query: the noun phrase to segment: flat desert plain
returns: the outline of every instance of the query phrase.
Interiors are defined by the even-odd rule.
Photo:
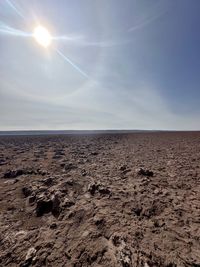
[[[112,267],[155,267],[159,266],[168,267],[184,266],[193,267],[200,267],[200,132],[145,132],[141,133],[116,133],[71,135],[19,136],[0,136],[0,266],[15,266],[26,267],[30,266],[67,267],[105,266]]]

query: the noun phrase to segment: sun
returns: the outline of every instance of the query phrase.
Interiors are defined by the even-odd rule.
[[[33,35],[35,39],[37,42],[38,43],[42,46],[46,48],[51,44],[52,38],[49,32],[45,27],[41,26],[37,26],[34,30]]]

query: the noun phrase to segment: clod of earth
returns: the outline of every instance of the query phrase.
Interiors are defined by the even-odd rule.
[[[59,216],[61,210],[60,207],[60,200],[58,196],[57,195],[53,195],[51,198],[44,196],[40,197],[38,201],[37,200],[36,209],[36,215],[39,217],[47,213],[53,212],[52,213],[55,217]]]
[[[52,200],[49,200],[41,199],[37,201],[36,211],[36,215],[39,217],[46,213],[47,213],[51,212],[53,207],[53,203]]]
[[[127,169],[127,165],[125,164],[119,167],[120,172],[121,171],[125,171]]]
[[[65,171],[70,171],[77,168],[73,163],[68,163],[67,165],[66,163],[64,167]]]
[[[25,186],[22,188],[22,192],[26,198],[27,197],[30,196],[32,193],[32,189],[29,187]]]
[[[15,178],[24,174],[23,170],[19,169],[20,170],[11,170],[7,171],[4,175],[4,178]]]
[[[43,184],[47,186],[49,186],[53,185],[53,179],[50,177],[47,178],[43,180],[42,181]]]
[[[138,172],[139,175],[148,176],[149,177],[153,177],[154,174],[153,171],[147,170],[142,169],[144,168],[140,168],[140,170]]]
[[[91,195],[95,195],[95,193],[100,193],[102,195],[110,195],[111,193],[110,189],[109,188],[105,186],[100,183],[91,183],[90,185],[89,183],[88,190],[91,194]]]
[[[140,216],[143,209],[141,208],[143,207],[136,207],[132,209],[133,213],[138,216]]]

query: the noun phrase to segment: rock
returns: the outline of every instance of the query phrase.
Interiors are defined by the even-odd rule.
[[[92,195],[94,195],[96,193],[100,193],[102,195],[111,194],[111,193],[110,189],[99,183],[98,184],[94,183],[91,183],[90,185],[89,183],[88,190],[91,194]]]
[[[145,262],[144,267],[150,267],[147,262]]]
[[[22,175],[35,175],[39,174],[40,175],[45,175],[47,173],[45,171],[45,174],[44,173],[44,171],[42,171],[38,169],[39,170],[27,169],[19,169],[17,170],[9,170],[4,174],[4,178],[15,178]]]
[[[47,186],[49,186],[53,185],[53,179],[50,177],[47,178],[42,180],[42,183]]]
[[[161,190],[158,188],[157,188],[152,192],[157,195],[160,194],[161,194]]]
[[[36,215],[39,217],[46,213],[47,213],[51,212],[53,207],[53,203],[52,200],[43,198],[42,198],[37,201],[36,210]]]
[[[103,218],[101,218],[97,216],[96,215],[93,219],[96,226],[99,228],[103,227],[106,223],[105,219]]]
[[[88,175],[87,174],[86,170],[84,169],[81,170],[81,175],[84,176]]]
[[[73,186],[74,184],[74,180],[71,178],[66,181],[66,185]]]
[[[29,204],[33,204],[35,201],[36,197],[33,195],[34,196],[29,196],[28,200]]]
[[[139,207],[134,207],[132,210],[132,211],[135,215],[140,216],[143,209],[141,208],[143,207],[141,207],[137,206]]]
[[[33,175],[33,174],[37,174],[37,172],[35,170],[31,169],[27,170],[26,169],[26,174]]]
[[[55,194],[51,196],[47,196],[43,194],[38,197],[37,196],[36,210],[36,214],[38,217],[42,216],[47,213],[51,213],[50,212],[56,217],[59,216],[61,210],[60,205],[60,199],[58,195],[56,194]],[[33,201],[35,201],[34,199]]]
[[[112,235],[112,241],[113,245],[117,248],[116,251],[116,255],[118,260],[120,264],[120,266],[125,267],[129,267],[133,266],[132,263],[132,253],[130,249],[126,244],[125,239],[121,236],[117,234],[116,233],[113,237]]]
[[[22,267],[27,267],[31,265],[33,260],[35,256],[37,251],[36,250],[34,247],[32,247],[28,250],[25,260],[26,261],[19,266]]]
[[[32,259],[28,259],[30,260],[26,260],[24,263],[20,264],[20,267],[29,267],[31,265],[32,261]]]
[[[44,170],[38,169],[37,172],[37,174],[44,176],[48,173],[46,170]]]
[[[100,185],[98,188],[99,193],[104,195],[108,194],[112,193],[111,192],[108,188],[103,186],[104,185]]]
[[[76,168],[76,166],[72,163],[68,163],[67,165],[66,163],[64,167],[65,171],[71,171],[71,170]]]
[[[75,205],[75,202],[74,201],[69,199],[66,197],[62,203],[62,207],[67,208],[71,207],[71,206]]]
[[[153,171],[147,170],[142,169],[144,168],[140,168],[140,170],[138,172],[139,175],[148,176],[149,177],[153,177],[154,174]]]
[[[88,191],[92,194],[90,195],[94,195],[96,191],[98,188],[96,184],[94,182],[93,184],[89,184],[88,189]]]
[[[119,259],[123,267],[131,267],[132,265],[131,257],[132,255],[131,250],[127,247],[125,246],[120,252]]]
[[[33,247],[31,247],[28,251],[26,256],[26,260],[31,259],[29,258],[33,259],[31,258],[35,257],[36,253],[36,249]]]
[[[143,212],[143,216],[149,219],[150,218],[156,215],[160,214],[161,210],[162,210],[162,206],[160,206],[160,204],[156,202],[153,202],[148,208],[148,206],[144,208]]]
[[[13,185],[19,181],[16,177],[15,179],[5,181],[4,183],[6,184]]]
[[[120,165],[119,169],[123,175],[125,175],[132,170],[128,168],[126,164],[125,164],[121,166]]]
[[[127,169],[127,165],[125,164],[119,167],[120,172],[121,171],[125,171]]]
[[[32,189],[30,187],[26,187],[26,186],[22,188],[22,192],[26,198],[27,197],[30,196],[32,193]]]
[[[15,178],[24,174],[24,171],[20,169],[18,170],[11,170],[7,171],[4,175],[4,178]]]
[[[92,157],[93,156],[97,156],[98,154],[98,152],[94,151],[95,152],[91,152]]]
[[[4,159],[0,159],[0,166],[5,165],[6,165],[6,161]]]
[[[121,243],[121,237],[120,236],[115,234],[115,235],[112,236],[112,242],[114,245],[114,246],[118,247]]]
[[[60,213],[60,200],[58,196],[59,195],[55,195],[51,198],[52,204],[52,210],[51,210],[53,215],[56,216],[58,216]]]
[[[59,155],[64,156],[65,154],[63,150],[62,149],[58,149],[54,151],[55,153],[55,155]]]
[[[57,228],[57,224],[55,222],[50,225],[50,229],[56,229]]]

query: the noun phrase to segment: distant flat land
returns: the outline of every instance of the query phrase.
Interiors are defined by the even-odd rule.
[[[89,266],[130,267],[134,266],[149,267],[157,266],[170,267],[187,266],[200,267],[200,132],[190,132],[112,131],[80,132],[68,131],[50,132],[33,131],[29,132],[9,132],[0,133],[0,167],[0,266],[13,266],[84,267]]]
[[[47,135],[79,135],[104,134],[109,134],[107,133],[114,134],[120,134],[124,133],[129,134],[127,133],[152,132],[157,132],[159,131],[151,130],[40,130],[42,131],[36,130],[29,130],[25,131],[0,131],[0,136],[5,136],[24,135]]]

